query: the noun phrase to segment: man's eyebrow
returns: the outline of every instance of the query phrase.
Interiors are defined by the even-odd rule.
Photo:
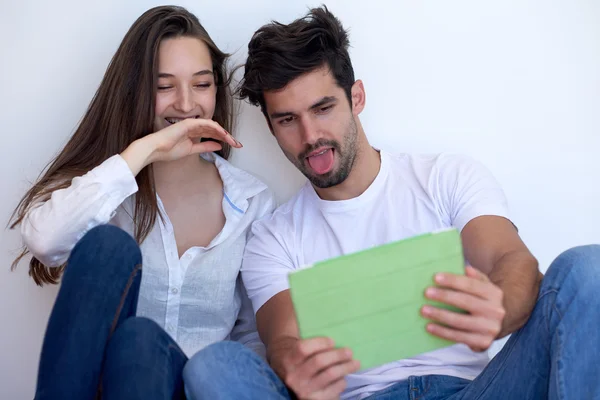
[[[295,114],[291,112],[277,112],[270,114],[270,116],[271,119],[276,119],[289,116],[293,116]]]
[[[337,102],[337,98],[333,96],[325,96],[315,103],[309,107],[309,111],[314,109],[319,108],[329,103],[336,102]],[[295,114],[294,113],[287,111],[285,112],[277,112],[270,114],[270,118],[272,119],[276,119],[284,117],[292,116]]]
[[[326,104],[334,102],[337,102],[337,98],[333,96],[325,96],[317,102],[310,107],[308,108],[311,109],[320,108]]]

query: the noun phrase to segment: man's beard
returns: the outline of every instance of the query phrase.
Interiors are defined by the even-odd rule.
[[[356,123],[351,117],[342,144],[333,140],[320,139],[313,144],[308,146],[296,157],[284,151],[286,156],[309,180],[313,185],[319,188],[328,188],[340,184],[346,180],[350,173],[356,160],[358,145],[357,146],[358,134]],[[307,159],[307,155],[321,147],[330,147],[334,149],[334,158],[337,153],[340,162],[339,167],[324,174],[314,174],[314,172],[308,163]]]

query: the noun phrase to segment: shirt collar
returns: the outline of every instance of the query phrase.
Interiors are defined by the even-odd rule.
[[[266,185],[258,179],[249,173],[236,167],[220,156],[215,153],[202,153],[201,156],[206,160],[214,163],[220,175],[223,185],[224,195],[227,200],[231,203],[233,207],[238,209],[245,214],[249,204],[248,200],[255,196],[263,191],[268,189]]]

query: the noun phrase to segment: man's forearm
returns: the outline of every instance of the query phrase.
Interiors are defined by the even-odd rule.
[[[270,365],[277,374],[282,377],[283,366],[281,364],[281,360],[284,354],[290,351],[299,339],[293,336],[283,335],[273,340],[267,347],[267,359]]]
[[[281,378],[284,370],[281,359],[291,351],[298,341],[298,329],[293,306],[289,290],[285,290],[275,295],[260,308],[256,315],[257,326],[261,339],[265,343],[267,352],[267,360],[275,371]]]
[[[535,306],[537,299],[541,280],[543,276],[539,271],[537,260],[527,252],[514,252],[506,254],[496,262],[492,270],[489,275],[490,280],[502,289],[506,314],[503,323],[501,331],[497,338],[501,338],[519,329],[525,325]]]

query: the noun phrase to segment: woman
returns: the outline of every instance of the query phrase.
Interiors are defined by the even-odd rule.
[[[273,210],[272,195],[263,183],[226,162],[230,147],[242,147],[228,132],[231,128],[232,114],[226,67],[227,55],[220,51],[194,15],[179,7],[156,7],[143,14],[130,28],[109,66],[97,92],[74,135],[39,180],[22,199],[13,217],[13,226],[20,225],[25,249],[17,261],[31,251],[30,274],[38,285],[57,282],[64,270],[61,288],[51,314],[43,344],[36,391],[36,399],[91,399],[100,394],[107,399],[148,399],[183,398],[182,369],[188,357],[212,343],[232,338],[261,353],[261,343],[256,334],[253,313],[238,274],[250,224]]]

